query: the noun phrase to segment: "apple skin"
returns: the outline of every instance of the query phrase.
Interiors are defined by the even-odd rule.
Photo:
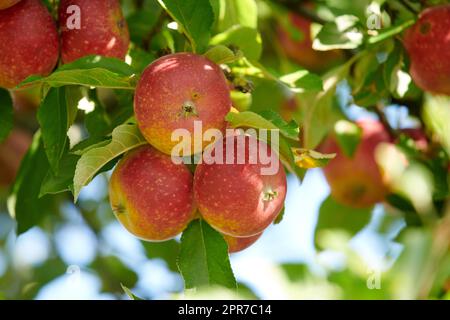
[[[276,153],[264,143],[251,136],[245,136],[245,160],[242,164],[237,162],[237,136],[230,136],[218,142],[212,147],[210,154],[215,155],[217,150],[222,149],[225,156],[227,149],[232,150],[234,144],[234,160],[229,163],[215,163],[209,164],[203,161],[197,166],[194,177],[194,196],[201,215],[211,226],[221,233],[235,237],[249,237],[260,233],[273,222],[283,208],[287,189],[286,175],[283,167]],[[260,148],[266,146],[268,150],[267,154],[271,161],[278,161],[278,171],[272,175],[261,175],[261,168],[267,168],[268,164],[263,166],[259,160],[254,163],[249,162],[249,143],[255,143]],[[203,160],[208,157],[204,155]]]
[[[410,57],[410,73],[414,81],[421,89],[438,94],[450,95],[450,5],[442,5],[424,10],[415,24],[406,31],[404,38],[404,45]]]
[[[61,35],[61,43],[62,59],[64,63],[69,63],[82,57],[89,55],[98,55],[116,58],[123,60],[127,54],[130,41],[129,30],[118,0],[62,0],[59,7],[59,16]],[[81,29],[68,29],[67,23],[73,13],[67,13],[67,8],[74,5],[78,6],[81,11]]]
[[[278,29],[278,38],[282,48],[287,56],[289,58],[310,71],[321,72],[330,68],[338,64],[344,57],[343,52],[339,50],[322,51],[314,50],[312,47],[311,30],[311,21],[293,13],[289,13],[288,18],[291,24],[301,33],[302,37],[301,39],[293,39],[289,31],[281,26]]]
[[[149,241],[162,241],[170,239],[181,233],[195,216],[195,209],[192,186],[193,182],[192,174],[186,166],[174,164],[169,156],[162,154],[151,146],[147,145],[129,152],[118,164],[112,174],[109,187],[110,203],[117,218],[128,231],[141,239]]]
[[[388,133],[380,122],[373,120],[363,120],[356,123],[362,130],[362,137],[352,158],[347,157],[341,150],[334,137],[329,137],[320,148],[320,151],[326,153],[337,153],[336,158],[330,161],[328,165],[323,168],[325,176],[330,186],[332,197],[338,202],[349,207],[362,208],[370,207],[384,199],[388,192],[388,188],[385,184],[382,174],[375,159],[375,152],[377,145],[383,142],[390,143],[391,139]]]
[[[22,0],[0,0],[0,10],[3,10],[8,8],[16,4],[20,1]]]
[[[246,249],[255,243],[262,235],[262,233],[249,237],[234,237],[227,235],[224,234],[223,236],[228,246],[228,252],[231,253],[236,253],[242,251]]]
[[[21,2],[7,9],[0,11],[0,87],[10,89],[14,87],[29,76],[34,75],[39,75],[44,76],[49,74],[55,66],[59,57],[59,42],[56,26],[50,14],[45,6],[38,0],[22,0]]]
[[[213,128],[224,131],[226,127],[225,115],[230,111],[232,105],[229,86],[221,69],[214,63],[202,56],[189,53],[177,53],[164,56],[154,62],[144,71],[138,84],[135,95],[134,106],[137,122],[142,133],[149,143],[165,154],[171,154],[173,147],[177,145],[178,141],[171,141],[172,132],[177,129],[187,129],[194,138],[194,121],[202,121],[203,131]],[[186,142],[192,154],[201,152],[208,143],[204,142],[194,149],[193,138],[192,141]]]
[[[20,166],[21,162],[32,142],[32,138],[31,135],[24,131],[19,129],[13,129],[9,136],[0,145],[0,189],[8,187],[14,182],[16,176]]]

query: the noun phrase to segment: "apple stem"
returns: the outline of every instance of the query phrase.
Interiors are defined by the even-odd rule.
[[[264,191],[263,201],[269,202],[274,200],[278,196],[278,192],[277,191],[269,190],[265,192]]]
[[[187,101],[183,103],[182,108],[181,115],[186,118],[190,117],[191,116],[198,116],[198,114],[196,110],[196,106],[194,102],[190,101]]]

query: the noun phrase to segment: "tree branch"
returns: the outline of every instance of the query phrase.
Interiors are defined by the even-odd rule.
[[[415,8],[406,0],[399,0],[399,1],[403,7],[404,7],[409,11],[414,14],[417,15],[421,12]]]
[[[380,103],[375,106],[372,109],[377,115],[380,121],[388,133],[391,138],[394,139],[397,137],[397,132],[393,129],[389,123],[385,114],[383,111],[384,107],[384,106]]]
[[[295,1],[291,0],[281,0],[277,3],[288,9],[309,20],[323,25],[327,22],[315,14],[312,10],[304,6],[302,6],[302,2]]]
[[[167,17],[166,11],[162,11],[159,16],[153,27],[143,40],[142,43],[143,48],[147,51],[149,50],[153,37],[160,32],[164,24],[164,22]]]

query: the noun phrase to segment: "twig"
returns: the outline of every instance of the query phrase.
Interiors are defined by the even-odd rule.
[[[407,10],[416,15],[420,13],[420,11],[416,9],[406,0],[399,0],[399,1]]]
[[[301,1],[300,3],[296,1],[288,0],[280,0],[278,3],[288,9],[313,22],[315,22],[323,25],[327,22],[315,14],[312,10],[301,5]]]
[[[389,135],[392,139],[395,139],[397,136],[397,132],[393,129],[389,123],[385,114],[383,111],[384,106],[380,103],[377,104],[377,105],[373,107],[373,110],[377,115],[380,121],[384,127],[387,131]]]
[[[143,48],[147,51],[149,50],[151,43],[152,40],[155,35],[160,32],[164,24],[164,22],[167,17],[166,11],[162,11],[159,16],[157,21],[156,22],[153,27],[143,40],[142,43]]]

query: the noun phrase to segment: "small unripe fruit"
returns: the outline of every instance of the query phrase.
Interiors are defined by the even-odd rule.
[[[0,10],[3,10],[8,8],[18,3],[21,0],[0,0]]]
[[[149,143],[164,153],[171,154],[173,148],[180,142],[172,140],[172,132],[177,129],[186,129],[194,137],[194,121],[201,121],[203,131],[213,128],[224,131],[226,126],[225,117],[232,105],[229,87],[222,71],[217,65],[203,56],[189,53],[178,53],[165,56],[152,63],[144,72],[138,84],[135,95],[134,106],[136,117],[140,130]],[[195,148],[194,138],[185,143],[191,154],[200,152],[208,144],[205,142],[201,143]]]
[[[408,52],[411,61],[410,68],[410,73],[415,83],[424,90],[439,94],[450,95],[450,5],[444,5],[427,9],[421,13],[420,18],[411,28],[407,30],[404,39],[404,44]]]
[[[38,0],[22,0],[21,2],[7,9],[0,11],[0,87],[7,88],[13,88],[28,77],[32,75],[39,75],[44,76],[49,74],[53,69],[58,61],[59,47],[58,33],[54,22],[46,7]]]
[[[230,136],[216,143],[210,151],[211,156],[215,157],[222,150],[224,157],[228,152],[232,161],[214,162],[207,160],[208,156],[204,155],[204,161],[197,166],[194,177],[194,193],[196,202],[201,215],[210,225],[221,233],[236,237],[249,237],[260,233],[272,223],[282,209],[285,201],[287,187],[286,176],[282,165],[278,157],[273,150],[264,143],[251,136],[243,136],[239,138],[245,141],[245,155],[238,155],[238,136]],[[270,166],[266,164],[262,165],[260,157],[250,159],[250,144],[257,146],[257,150],[263,150],[267,147],[267,156],[271,164],[277,164],[277,171],[270,174],[263,174],[262,169]],[[244,161],[237,161],[238,157]]]
[[[178,165],[173,163],[170,157],[161,153],[150,146],[143,146],[127,154],[119,163],[111,176],[109,192],[111,205],[116,216],[126,229],[139,238],[150,241],[162,241],[170,239],[181,233],[194,217],[195,209],[193,202],[193,195],[192,188],[193,178],[191,173],[185,165]]]
[[[62,59],[64,63],[68,63],[88,55],[98,55],[120,59],[124,59],[127,53],[130,41],[128,27],[125,19],[123,16],[119,0],[61,0],[59,11],[59,18],[61,33]],[[77,12],[72,9],[77,7],[80,9],[79,21],[79,26],[76,25],[77,20]]]
[[[381,123],[373,120],[366,120],[357,122],[358,126],[362,129],[362,137],[352,157],[346,156],[341,150],[334,137],[328,138],[319,150],[326,153],[337,153],[336,159],[331,160],[329,164],[325,166],[324,172],[331,189],[331,193],[334,199],[340,203],[351,207],[362,208],[369,207],[383,200],[388,191],[379,168],[375,159],[375,150],[379,143],[386,142],[390,142],[390,137]]]
[[[230,253],[234,253],[242,251],[246,249],[255,243],[262,235],[262,233],[249,237],[240,237],[240,238],[227,235],[223,235],[224,238],[227,243],[228,247],[228,252]]]

